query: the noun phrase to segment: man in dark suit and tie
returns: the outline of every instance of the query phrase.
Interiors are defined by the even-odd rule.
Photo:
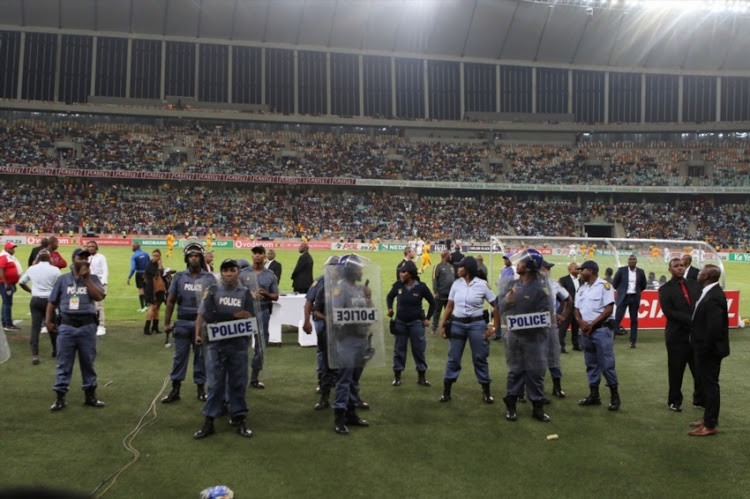
[[[571,342],[573,350],[580,351],[579,338],[579,326],[574,314],[569,314],[559,326],[559,337],[562,353],[566,353],[565,346],[565,340],[567,333],[568,325],[571,329]],[[573,307],[575,307],[575,300],[580,284],[578,278],[579,274],[578,265],[574,262],[570,262],[567,267],[569,274],[559,279],[560,284],[568,293],[573,299]]]
[[[689,280],[693,280],[697,281],[698,275],[700,270],[692,265],[692,257],[689,253],[682,256],[682,260],[685,267],[685,279]]]
[[[313,282],[313,260],[309,252],[309,248],[306,242],[301,242],[299,249],[300,256],[291,276],[293,289],[296,293],[306,294]]]
[[[629,256],[627,266],[620,267],[615,274],[612,284],[616,291],[616,304],[615,331],[619,330],[621,322],[627,308],[630,318],[630,348],[636,348],[638,325],[638,310],[642,291],[646,289],[647,285],[645,272],[640,268],[636,267],[637,262],[637,258],[634,254]]]
[[[716,434],[718,423],[720,404],[720,393],[719,378],[722,359],[730,354],[728,331],[728,307],[726,297],[718,282],[722,272],[716,265],[707,264],[699,273],[698,282],[703,285],[702,293],[695,306],[692,321],[691,342],[695,353],[696,363],[704,405],[704,415],[702,420],[689,424],[696,429],[689,432],[690,436],[707,436]]]
[[[690,334],[692,326],[692,314],[696,303],[701,293],[700,285],[695,281],[688,281],[684,279],[685,267],[681,258],[672,258],[669,263],[669,272],[673,277],[658,289],[659,299],[662,311],[666,317],[665,339],[668,359],[668,409],[680,413],[683,400],[683,395],[681,390],[685,367],[688,366],[694,381],[693,405],[703,406],[700,396],[699,381],[695,366],[694,352],[690,343]]]
[[[282,269],[282,265],[276,259],[275,250],[269,249],[267,253],[267,257],[268,259],[265,265],[265,267],[272,271],[275,275],[279,283],[281,279]]]

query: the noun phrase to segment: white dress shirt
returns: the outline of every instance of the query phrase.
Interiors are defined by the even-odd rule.
[[[92,274],[97,276],[103,286],[106,286],[108,282],[108,267],[106,259],[101,253],[98,252],[89,258],[90,269]]]

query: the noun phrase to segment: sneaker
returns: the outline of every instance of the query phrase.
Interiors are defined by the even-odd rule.
[[[36,365],[40,364],[40,360],[38,355],[33,355],[31,361],[32,365]]]
[[[148,309],[148,307],[146,306],[143,307],[138,309],[137,312],[142,313],[147,311]]]
[[[4,330],[7,331],[20,331],[20,328],[13,324],[12,325],[4,326]]]
[[[42,327],[40,331],[41,334],[48,334],[48,330],[47,330],[46,326],[42,326]]]
[[[106,330],[104,327],[100,326],[97,328],[96,335],[98,336],[102,336],[106,334]]]

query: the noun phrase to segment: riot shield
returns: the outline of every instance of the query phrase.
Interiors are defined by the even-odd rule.
[[[510,371],[532,371],[543,374],[547,367],[551,329],[556,316],[551,288],[547,274],[542,271],[542,256],[535,249],[526,249],[509,257],[517,271],[518,279],[506,284],[498,296],[498,306],[503,323],[506,359]]]
[[[329,364],[332,369],[364,367],[368,362],[373,362],[377,365],[384,365],[385,358],[381,303],[382,299],[380,276],[380,267],[367,258],[354,254],[342,256],[337,265],[325,267],[325,305],[328,342]]]
[[[0,365],[6,361],[10,358],[11,354],[10,348],[4,331],[0,330]]]
[[[266,342],[267,332],[265,329],[264,323],[261,319],[261,315],[263,311],[262,305],[263,301],[259,293],[259,287],[255,271],[251,268],[246,268],[240,274],[239,279],[241,285],[249,290],[252,298],[252,315],[256,318],[258,328],[257,330],[258,334],[252,336],[252,347],[260,354],[260,358],[264,359],[265,352],[267,347]]]

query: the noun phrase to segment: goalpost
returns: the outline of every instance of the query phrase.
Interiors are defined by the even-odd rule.
[[[553,277],[559,277],[567,273],[566,265],[570,262],[581,263],[586,260],[596,260],[600,269],[599,276],[604,278],[606,269],[610,268],[615,272],[618,267],[626,265],[629,256],[635,254],[638,259],[638,266],[644,270],[648,276],[653,273],[654,280],[658,282],[663,275],[669,281],[668,263],[672,258],[681,257],[687,253],[692,254],[693,266],[700,268],[706,264],[715,264],[722,270],[720,285],[725,289],[725,270],[717,250],[706,242],[690,240],[642,239],[619,238],[523,236],[499,236],[491,236],[490,247],[490,282],[495,282],[503,265],[502,256],[507,253],[514,254],[523,249],[534,248],[541,252],[545,259],[558,265],[553,270]],[[650,280],[649,287],[656,287]]]

